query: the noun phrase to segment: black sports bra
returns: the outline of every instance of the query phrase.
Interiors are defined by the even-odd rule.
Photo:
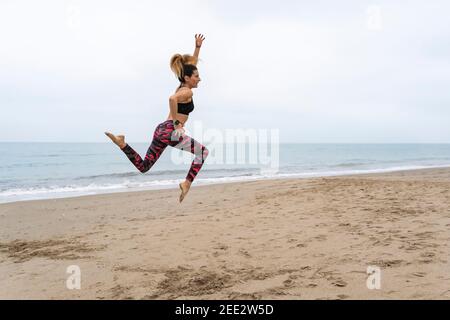
[[[184,103],[178,103],[178,113],[184,114],[186,115],[190,115],[188,114],[194,110],[193,98],[191,101],[192,102]]]

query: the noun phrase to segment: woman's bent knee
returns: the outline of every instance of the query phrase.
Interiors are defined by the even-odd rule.
[[[142,166],[138,168],[140,172],[144,174],[145,173],[150,170],[151,166],[151,165],[143,163],[145,164],[143,165]]]

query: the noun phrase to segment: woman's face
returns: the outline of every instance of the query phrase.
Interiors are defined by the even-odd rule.
[[[190,85],[191,87],[196,88],[201,80],[199,76],[198,70],[195,70],[192,75],[191,77],[186,76],[185,79],[186,79],[186,83]]]

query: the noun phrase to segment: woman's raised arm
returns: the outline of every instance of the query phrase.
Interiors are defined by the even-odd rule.
[[[198,62],[198,58],[200,50],[202,43],[205,38],[202,34],[195,34],[195,50],[193,55],[196,59],[197,63]]]

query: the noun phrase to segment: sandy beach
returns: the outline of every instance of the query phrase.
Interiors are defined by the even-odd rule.
[[[387,173],[318,178],[256,181],[193,187],[183,203],[178,203],[178,189],[107,194],[61,199],[16,202],[0,204],[0,299],[450,299],[450,167]],[[67,266],[78,265],[81,272],[81,288],[71,290],[66,287]],[[367,282],[367,266],[380,267],[380,289],[368,289]]]

